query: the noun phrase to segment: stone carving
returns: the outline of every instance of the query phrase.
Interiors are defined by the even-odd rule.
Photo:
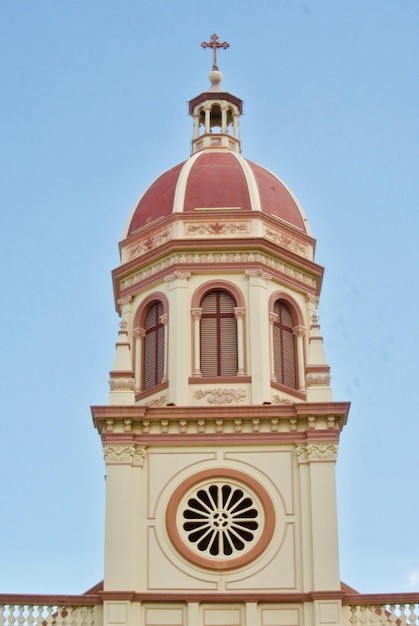
[[[235,252],[227,253],[215,252],[211,253],[181,254],[176,253],[156,263],[150,265],[146,268],[140,271],[134,273],[126,279],[121,281],[121,289],[123,290],[130,287],[163,271],[177,264],[196,264],[241,263],[256,262],[261,263],[296,280],[309,287],[315,289],[318,281],[311,275],[299,270],[293,266],[287,264],[274,258],[258,252]],[[174,280],[178,277],[174,276],[170,280]]]
[[[330,386],[331,377],[330,373],[324,372],[322,373],[311,373],[306,375],[306,383],[307,387],[316,385],[323,386]]]
[[[175,271],[175,272],[165,277],[164,280],[167,282],[173,282],[176,280],[186,281],[190,278],[191,274],[192,273],[188,272]]]
[[[143,467],[146,456],[146,449],[142,447],[136,447],[132,459],[132,465],[134,466]]]
[[[195,391],[194,396],[195,399],[201,399],[205,398],[209,404],[218,404],[218,405],[235,403],[240,402],[244,400],[246,396],[246,391],[243,389],[227,389],[220,388],[216,389],[212,389],[200,390]]]
[[[246,234],[250,232],[249,224],[245,222],[215,222],[211,223],[206,223],[186,224],[186,234],[191,235],[221,235],[242,233]]]
[[[129,256],[130,260],[138,257],[154,249],[159,246],[168,241],[172,238],[172,229],[166,229],[153,234],[129,249]]]
[[[311,443],[298,446],[296,448],[296,454],[299,463],[322,461],[336,461],[338,449],[338,445],[335,443]]]
[[[156,398],[149,401],[145,403],[144,402],[145,406],[152,407],[156,407],[165,406],[167,403],[167,397],[166,395],[162,395],[158,398]]]
[[[273,397],[273,403],[276,404],[284,405],[288,405],[292,404],[291,400],[287,398],[279,396],[278,394],[274,394]]]
[[[145,448],[137,446],[113,446],[104,446],[104,456],[106,464],[130,464],[142,467],[143,465],[146,454]]]
[[[265,230],[265,236],[279,245],[292,251],[301,256],[307,258],[307,247],[289,236],[279,232],[267,227]]]
[[[135,378],[117,378],[110,378],[109,385],[111,390],[133,390],[135,386]]]
[[[259,269],[255,269],[257,270],[245,270],[245,274],[251,279],[255,279],[259,278],[266,281],[267,280],[271,280],[272,276],[268,273],[264,272]]]

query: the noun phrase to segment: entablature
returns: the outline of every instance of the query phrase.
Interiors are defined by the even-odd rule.
[[[261,406],[187,407],[168,406],[164,407],[130,406],[95,406],[91,407],[94,424],[104,440],[121,440],[128,441],[140,436],[141,441],[150,438],[159,442],[178,443],[214,442],[225,443],[233,441],[248,442],[252,441],[272,443],[276,441],[290,442],[312,440],[312,441],[337,440],[346,422],[349,410],[349,403],[307,403],[282,406],[265,405]]]

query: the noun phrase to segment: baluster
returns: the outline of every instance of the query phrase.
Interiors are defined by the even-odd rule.
[[[69,619],[71,626],[81,626],[82,622],[82,607],[78,606],[80,607],[72,607],[68,610],[71,612],[69,614]]]
[[[370,611],[371,609],[371,626],[379,626],[380,622],[380,617],[383,613],[383,612],[382,608],[378,605],[372,605]]]
[[[40,607],[41,615],[45,618],[41,621],[42,626],[51,626],[56,623],[55,622],[54,613],[56,609],[56,607],[50,605],[46,605],[42,607]]]
[[[57,620],[57,624],[63,626],[68,626],[69,622],[69,620],[67,620],[68,615],[68,611],[66,607],[64,606],[65,607],[61,607],[58,609]]]
[[[35,606],[31,605],[27,605],[27,613],[26,622],[27,626],[34,626],[36,623],[35,610]]]
[[[366,605],[361,605],[360,609],[360,613],[359,624],[362,626],[366,626],[368,623],[368,617],[369,607],[365,606]]]
[[[4,626],[6,621],[5,612],[5,606],[4,604],[0,604],[0,626]]]
[[[399,606],[400,614],[398,620],[398,624],[400,624],[400,626],[406,626],[409,624],[408,617],[410,614],[410,605],[407,603],[400,603]]]
[[[386,605],[386,610],[388,606],[389,616],[388,622],[392,625],[390,626],[397,626],[398,621],[397,612],[397,606],[399,605],[393,604],[388,604],[390,605]]]
[[[352,626],[358,626],[358,622],[357,611],[358,608],[357,605],[351,605],[350,608],[350,617],[349,621]]]
[[[14,626],[15,622],[15,605],[11,604],[9,606],[9,612],[7,620],[8,620],[8,626]]]
[[[419,606],[417,603],[410,603],[406,605],[406,624],[408,624],[412,626],[416,626],[419,622],[418,616],[417,614],[417,610]]]
[[[18,626],[24,626],[25,622],[25,618],[24,614],[25,606],[23,605],[16,605],[17,615],[15,618],[15,624]]]

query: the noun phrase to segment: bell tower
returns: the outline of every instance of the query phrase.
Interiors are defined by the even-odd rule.
[[[213,62],[209,88],[188,103],[193,122],[192,156],[161,175],[146,189],[130,217],[120,246],[121,264],[113,272],[115,301],[121,320],[114,365],[110,375],[109,405],[92,407],[93,419],[103,444],[106,472],[105,568],[103,594],[105,624],[153,626],[291,626],[340,623],[341,601],[337,531],[335,465],[340,433],[347,419],[349,404],[333,401],[317,310],[324,270],[314,261],[315,242],[298,201],[278,176],[242,156],[239,133],[242,100],[222,89],[215,51],[229,46],[215,35],[201,46],[213,48]]]

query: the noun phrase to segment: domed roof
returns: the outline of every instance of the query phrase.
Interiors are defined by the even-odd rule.
[[[209,148],[193,154],[189,159],[167,171],[154,181],[141,198],[133,212],[128,225],[126,237],[158,219],[170,216],[174,213],[191,213],[198,209],[239,209],[243,211],[258,211],[278,218],[309,235],[309,228],[303,212],[297,201],[282,181],[266,169],[244,158],[236,152],[227,150],[216,150]]]

